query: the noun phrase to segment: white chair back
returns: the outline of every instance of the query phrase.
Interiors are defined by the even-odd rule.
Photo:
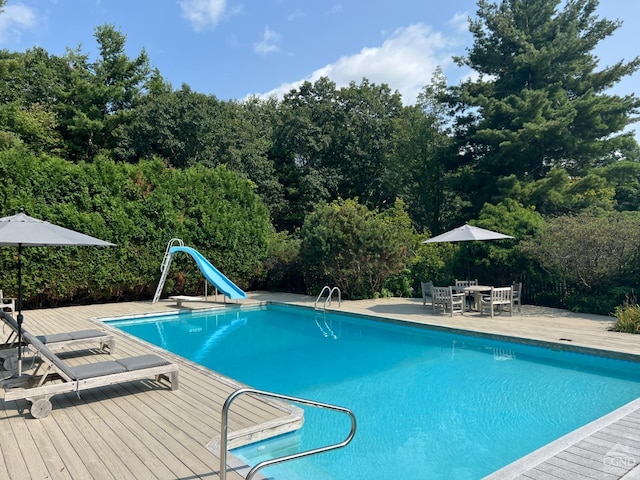
[[[485,297],[481,300],[483,312],[485,308],[489,309],[491,317],[493,318],[496,311],[506,305],[509,306],[510,315],[513,316],[513,287],[492,287],[489,295]]]

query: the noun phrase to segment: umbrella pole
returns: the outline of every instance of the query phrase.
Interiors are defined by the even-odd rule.
[[[18,313],[17,317],[18,329],[18,356],[17,360],[18,376],[19,378],[22,374],[22,326],[23,322],[22,307],[22,244],[18,244]]]

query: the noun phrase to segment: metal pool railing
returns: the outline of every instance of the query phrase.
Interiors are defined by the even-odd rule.
[[[347,437],[341,442],[276,458],[263,461],[252,467],[245,478],[245,480],[251,480],[258,471],[266,467],[296,459],[341,448],[349,444],[355,435],[356,427],[356,418],[352,411],[346,408],[338,406],[301,398],[248,388],[241,388],[232,393],[225,402],[222,408],[221,428],[220,451],[220,471],[219,476],[220,480],[226,480],[228,444],[228,415],[231,404],[238,396],[245,394],[253,394],[287,401],[335,411],[347,414],[351,420],[351,428]]]

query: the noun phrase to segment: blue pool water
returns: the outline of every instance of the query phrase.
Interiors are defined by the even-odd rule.
[[[346,448],[267,469],[266,473],[278,480],[318,479],[335,480],[418,478],[441,479],[479,479],[545,444],[639,397],[640,393],[640,365],[635,363],[384,322],[348,315],[324,314],[296,307],[269,306],[258,308],[193,313],[110,322],[113,326],[216,371],[244,382],[252,387],[344,406],[353,410],[359,422],[355,439]],[[343,440],[351,424],[344,415],[305,407],[305,426],[301,431],[232,452],[253,465],[275,453],[281,455]]]

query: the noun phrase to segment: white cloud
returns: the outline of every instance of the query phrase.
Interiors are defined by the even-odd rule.
[[[352,81],[359,83],[364,77],[376,84],[388,84],[392,90],[399,90],[405,104],[412,104],[423,87],[429,82],[436,67],[440,66],[444,69],[451,64],[452,47],[456,42],[440,33],[434,32],[422,22],[395,30],[379,47],[365,48],[356,54],[342,57],[335,62],[318,69],[305,79],[280,85],[278,88],[257,96],[264,98],[272,96],[280,98],[289,91],[298,87],[306,80],[313,82],[324,76],[329,77],[339,87],[346,86]]]
[[[289,21],[293,21],[297,19],[305,16],[305,14],[302,10],[298,9],[297,9],[291,13],[287,16],[287,20]]]
[[[0,43],[19,40],[22,31],[33,28],[36,24],[36,16],[34,11],[28,7],[22,4],[12,4],[6,6],[0,16]]]
[[[457,12],[447,23],[452,29],[458,33],[468,33],[470,15],[466,12]]]
[[[254,44],[254,52],[261,54],[266,54],[273,53],[279,51],[278,43],[281,37],[279,34],[272,30],[267,26],[264,31],[260,42]]]
[[[179,4],[181,8],[183,18],[188,20],[196,31],[200,31],[208,27],[215,27],[218,22],[225,12],[226,4],[226,0],[180,0]]]

